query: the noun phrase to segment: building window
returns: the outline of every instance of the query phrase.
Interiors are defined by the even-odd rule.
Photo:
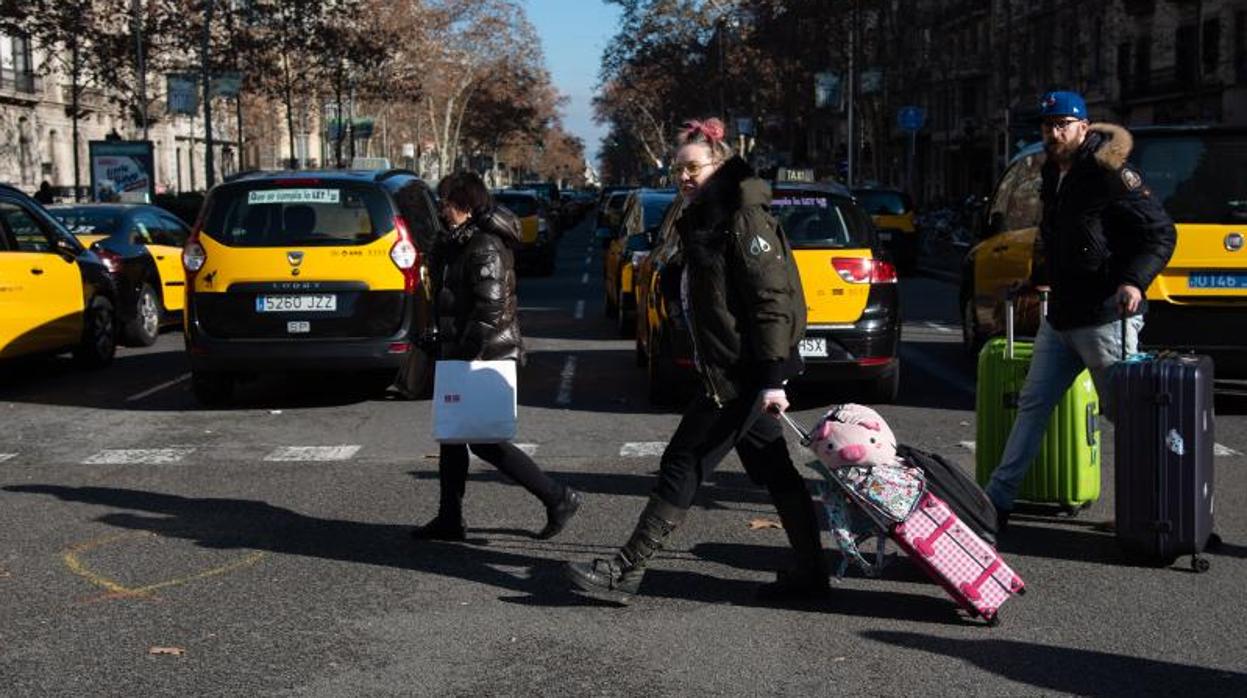
[[[1178,27],[1175,34],[1175,75],[1183,84],[1189,84],[1196,81],[1198,77],[1198,27],[1193,24]]]
[[[1117,46],[1117,60],[1116,71],[1120,89],[1123,95],[1127,94],[1131,91],[1130,76],[1131,72],[1132,46],[1129,42],[1123,42]]]

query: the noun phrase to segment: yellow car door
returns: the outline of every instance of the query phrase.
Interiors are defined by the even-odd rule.
[[[179,311],[183,309],[185,301],[185,271],[181,261],[182,248],[189,232],[180,222],[165,214],[155,214],[150,218],[145,214],[137,220],[145,228],[148,238],[145,245],[155,264],[160,278],[161,292],[165,309],[169,311]]]
[[[69,346],[77,342],[82,332],[83,284],[78,266],[74,259],[56,251],[44,230],[28,212],[16,203],[0,200],[0,266],[0,359]]]

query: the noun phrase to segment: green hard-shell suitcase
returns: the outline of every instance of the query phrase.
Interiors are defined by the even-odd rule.
[[[1098,419],[1098,396],[1090,373],[1084,370],[1056,406],[1049,422],[1040,451],[1023,481],[1017,497],[1019,501],[1059,504],[1067,513],[1074,514],[1099,499],[1101,482],[1101,442]],[[1011,299],[1006,305],[1006,337],[989,340],[978,357],[976,402],[976,480],[986,486],[1000,460],[1017,414],[1017,404],[1031,361],[1034,346],[1032,342],[1019,342],[1014,340],[1013,303]],[[1046,301],[1040,316],[1046,315]]]

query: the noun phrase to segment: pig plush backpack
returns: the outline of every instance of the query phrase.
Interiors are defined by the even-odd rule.
[[[808,465],[827,481],[820,489],[820,498],[827,512],[833,539],[845,557],[836,574],[841,578],[851,562],[856,564],[869,576],[877,576],[885,562],[884,551],[888,528],[909,518],[925,490],[925,480],[921,470],[908,465],[898,458],[896,438],[884,419],[871,408],[855,404],[845,404],[829,410],[811,432],[809,447],[819,458]],[[858,542],[872,536],[876,538],[876,558],[874,563],[868,562],[858,550]]]

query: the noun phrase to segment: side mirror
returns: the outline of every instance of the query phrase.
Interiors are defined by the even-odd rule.
[[[603,249],[608,248],[614,236],[611,228],[606,226],[601,226],[595,231],[594,238],[595,242]]]

